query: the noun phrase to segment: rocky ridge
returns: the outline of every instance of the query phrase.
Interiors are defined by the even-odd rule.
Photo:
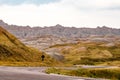
[[[120,36],[120,29],[110,28],[105,26],[101,27],[93,28],[83,28],[69,27],[65,27],[61,25],[58,24],[54,26],[44,27],[39,27],[41,26],[35,27],[25,26],[9,25],[1,20],[0,21],[0,25],[2,26],[17,37],[19,38],[23,38],[21,39],[25,38],[38,37],[48,35],[57,36],[55,37],[70,38],[80,38],[95,37],[107,37]]]

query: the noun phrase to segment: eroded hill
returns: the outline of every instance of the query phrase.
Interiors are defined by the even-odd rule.
[[[118,42],[96,42],[85,40],[87,41],[81,40],[77,43],[73,43],[63,44],[59,44],[51,46],[45,50],[47,51],[45,52],[52,52],[56,53],[55,52],[60,54],[64,56],[64,61],[66,64],[69,63],[73,65],[105,65],[109,66],[107,65],[111,66],[109,65],[116,66],[120,66],[120,43]]]
[[[105,26],[101,27],[98,26],[97,28],[86,28],[82,27],[84,28],[69,27],[65,27],[61,25],[58,24],[54,26],[45,27],[47,26],[43,27],[38,26],[36,27],[24,26],[10,25],[6,23],[1,20],[0,21],[0,25],[2,26],[7,30],[13,34],[17,37],[22,39],[25,38],[38,37],[46,35],[50,35],[58,37],[69,38],[86,38],[92,36],[119,36],[120,38],[119,34],[120,36],[120,29],[110,28]]]

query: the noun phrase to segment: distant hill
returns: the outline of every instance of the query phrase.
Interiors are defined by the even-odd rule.
[[[46,35],[50,35],[58,37],[71,38],[84,38],[94,36],[100,36],[98,37],[103,36],[111,36],[109,37],[114,36],[120,36],[120,29],[110,28],[105,26],[101,27],[93,28],[81,28],[69,27],[65,27],[61,25],[57,24],[56,26],[42,27],[33,27],[33,28],[29,26],[21,26],[13,25],[9,25],[1,20],[0,21],[0,25],[2,26],[17,37],[20,38],[26,38],[37,37]]]

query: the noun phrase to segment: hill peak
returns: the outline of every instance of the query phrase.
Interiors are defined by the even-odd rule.
[[[54,26],[57,27],[65,27],[63,26],[59,24],[58,24]]]

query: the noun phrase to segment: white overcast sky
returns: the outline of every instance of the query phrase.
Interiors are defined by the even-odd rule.
[[[120,28],[120,0],[0,0],[0,19],[9,24],[21,25],[26,26],[26,25],[35,26],[52,26],[58,24],[60,24],[64,26],[68,26],[83,27],[89,27],[106,26],[114,28]]]

